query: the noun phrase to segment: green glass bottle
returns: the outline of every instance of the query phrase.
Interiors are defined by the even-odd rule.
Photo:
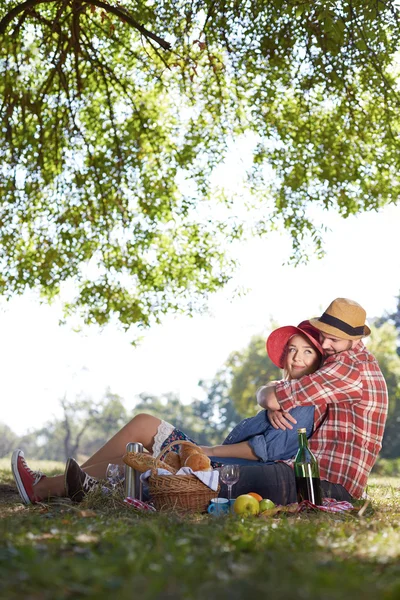
[[[319,469],[317,460],[309,448],[305,428],[298,429],[299,445],[299,449],[296,455],[294,465],[294,470],[296,482],[297,498],[299,503],[304,500],[308,500],[316,505],[322,505],[322,498]]]

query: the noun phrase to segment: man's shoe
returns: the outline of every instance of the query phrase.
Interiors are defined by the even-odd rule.
[[[34,487],[39,481],[46,477],[39,471],[33,471],[28,467],[24,457],[24,453],[19,448],[12,453],[11,465],[14,478],[21,498],[24,504],[34,504],[43,500],[43,499],[37,496],[34,491]]]
[[[66,494],[73,502],[81,502],[86,494],[93,488],[98,485],[99,481],[91,477],[84,472],[73,458],[69,458],[66,463],[65,476],[65,484]]]

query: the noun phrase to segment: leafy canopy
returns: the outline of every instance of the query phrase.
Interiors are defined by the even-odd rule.
[[[75,281],[78,293],[67,309],[80,312],[87,323],[103,324],[115,316],[124,325],[148,326],[168,310],[195,311],[208,294],[226,283],[233,267],[224,254],[224,244],[242,234],[241,220],[221,209],[211,216],[210,209],[222,201],[228,209],[231,200],[213,189],[211,175],[226,156],[232,140],[245,133],[255,140],[247,184],[262,210],[254,228],[260,234],[282,225],[292,234],[294,261],[304,257],[310,240],[315,251],[322,253],[323,209],[333,209],[345,216],[398,201],[399,99],[397,88],[397,51],[400,33],[397,3],[376,0],[322,1],[243,0],[167,1],[160,2],[124,0],[123,6],[97,0],[3,0],[0,9],[0,290],[6,297],[37,287],[49,299],[58,293],[63,282]]]

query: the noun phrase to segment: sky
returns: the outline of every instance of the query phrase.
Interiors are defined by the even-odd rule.
[[[348,297],[362,304],[371,318],[394,310],[400,289],[400,253],[398,249],[398,233],[400,221],[400,206],[388,206],[379,213],[367,213],[344,220],[333,214],[327,215],[327,224],[331,230],[325,237],[326,257],[320,260],[312,258],[309,264],[296,267],[281,264],[289,257],[290,243],[287,236],[275,233],[263,240],[254,240],[241,244],[239,255],[241,263],[230,284],[210,299],[209,314],[192,317],[167,316],[162,324],[148,331],[137,348],[131,345],[132,335],[110,326],[101,331],[96,328],[75,332],[70,324],[59,326],[62,311],[60,302],[51,306],[40,304],[35,294],[29,293],[0,304],[0,363],[2,367],[0,420],[19,435],[38,427],[60,414],[59,399],[65,396],[72,401],[80,393],[99,401],[107,388],[123,397],[127,409],[132,410],[140,392],[157,394],[176,392],[184,403],[203,396],[197,381],[212,378],[231,352],[245,347],[253,334],[261,334],[267,336],[271,319],[282,325],[295,324],[306,318],[320,315],[335,297]],[[239,285],[249,290],[245,296],[235,295],[234,291]]]

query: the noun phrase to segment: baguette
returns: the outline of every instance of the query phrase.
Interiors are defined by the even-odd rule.
[[[145,453],[131,452],[127,452],[123,457],[123,461],[129,466],[140,472],[145,472],[150,469],[154,469],[163,468],[175,474],[177,470],[166,462],[152,456],[152,455]]]

